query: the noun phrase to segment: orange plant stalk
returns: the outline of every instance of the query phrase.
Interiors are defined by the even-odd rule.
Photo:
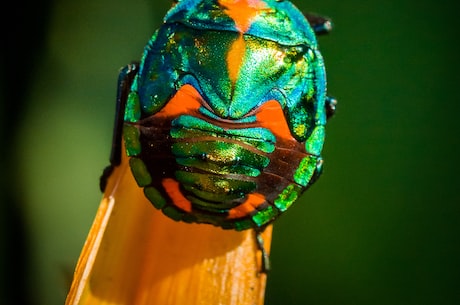
[[[266,280],[266,274],[260,273],[262,260],[253,229],[239,232],[202,224],[187,224],[171,220],[153,207],[144,196],[131,174],[125,155],[121,165],[117,167],[111,176],[93,224],[77,264],[72,285],[67,297],[66,305],[97,305],[101,304],[138,305],[156,304],[165,305],[180,305],[211,304],[216,305],[263,304]],[[268,226],[263,235],[266,250],[270,248],[272,227]]]

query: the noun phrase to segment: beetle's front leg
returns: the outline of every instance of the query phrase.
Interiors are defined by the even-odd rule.
[[[319,15],[311,13],[305,13],[304,15],[310,24],[316,35],[321,35],[329,33],[333,29],[333,25],[331,20],[329,18]]]
[[[111,152],[110,159],[110,164],[104,170],[100,178],[100,187],[101,191],[104,191],[109,177],[115,167],[121,163],[121,153],[122,147],[121,143],[122,139],[122,132],[124,117],[128,94],[129,94],[133,81],[139,70],[139,62],[134,62],[122,68],[119,74],[118,81],[116,101],[116,106],[114,127],[113,131]]]

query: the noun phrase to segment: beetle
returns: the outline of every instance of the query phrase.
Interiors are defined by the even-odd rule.
[[[181,0],[175,2],[164,18],[164,22],[148,42],[139,63],[132,63],[121,70],[118,82],[117,105],[110,166],[106,168],[101,178],[102,191],[113,168],[120,164],[123,144],[135,180],[151,203],[173,220],[194,223],[205,223],[233,230],[255,229],[259,232],[290,207],[308,187],[312,185],[320,175],[323,162],[321,155],[325,134],[326,121],[335,111],[336,99],[326,96],[326,78],[323,58],[318,49],[316,35],[329,32],[332,22],[327,18],[311,14],[303,15],[290,1],[274,0]]]

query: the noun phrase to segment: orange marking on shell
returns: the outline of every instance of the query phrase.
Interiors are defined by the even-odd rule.
[[[283,138],[287,140],[291,140],[295,141],[292,135],[288,125],[283,111],[278,101],[274,100],[270,100],[263,104],[257,111],[256,115],[256,119],[260,126],[268,129],[274,133],[278,137]]]
[[[253,193],[255,194],[249,194],[245,202],[229,211],[228,219],[235,219],[244,217],[256,211],[259,206],[263,205],[266,201],[265,196],[261,194],[257,193]]]
[[[244,33],[249,29],[253,19],[262,9],[266,8],[266,4],[260,0],[219,0],[220,5],[226,8],[225,11],[226,14],[233,19],[238,30]]]
[[[192,212],[192,204],[181,192],[179,187],[179,183],[175,180],[170,178],[167,178],[162,180],[162,184],[167,194],[168,194],[171,199],[173,204],[179,208],[187,212]]]
[[[227,65],[229,73],[229,77],[234,84],[238,78],[240,69],[242,65],[244,57],[246,50],[246,44],[242,35],[240,35],[238,39],[233,43],[227,55]]]
[[[176,117],[182,114],[197,110],[201,107],[201,96],[197,90],[193,86],[186,84],[179,89],[176,93],[169,101],[155,116],[162,117]]]

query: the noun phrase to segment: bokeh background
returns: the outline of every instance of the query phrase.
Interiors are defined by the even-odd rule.
[[[294,3],[304,11],[318,12],[332,17],[336,25],[333,33],[318,40],[328,68],[329,92],[340,100],[337,115],[330,121],[324,153],[325,169],[323,176],[275,225],[271,256],[273,268],[268,279],[266,304],[357,305],[460,305],[460,277],[458,225],[460,213],[459,142],[459,21],[458,6],[454,1],[434,0],[339,1],[335,0],[308,1],[298,0]],[[63,304],[75,264],[99,204],[98,178],[108,159],[114,111],[117,70],[132,60],[139,59],[144,45],[157,27],[170,4],[167,0],[116,0],[32,1],[11,2],[3,21],[0,127],[1,205],[0,304],[49,305]]]

